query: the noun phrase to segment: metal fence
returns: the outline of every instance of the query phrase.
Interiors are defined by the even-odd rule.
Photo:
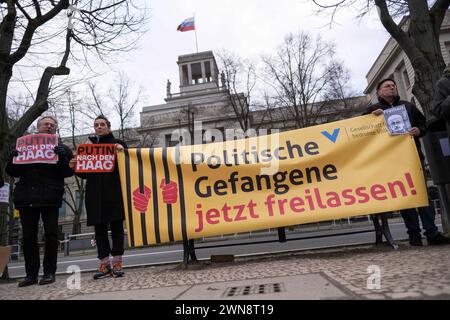
[[[365,226],[371,226],[373,225],[369,215],[365,216],[353,217],[342,219],[298,225],[290,226],[285,227],[287,233],[293,232],[298,233],[303,233],[319,231],[343,229]],[[67,233],[64,236],[64,240],[60,240],[59,253],[68,256],[72,254],[82,254],[96,251],[95,242],[95,233],[90,233],[76,234],[72,235]],[[222,235],[198,239],[196,241],[204,242],[231,239],[255,238],[260,237],[277,234],[277,228]],[[19,244],[12,244],[12,252],[11,259],[16,261],[23,258],[20,241]],[[436,221],[439,221],[441,208],[439,203],[439,199],[432,200],[436,213]],[[399,212],[393,212],[390,221],[402,222]],[[39,243],[39,247],[43,252],[44,243]],[[125,236],[125,247],[128,247],[127,240]],[[109,230],[109,235],[112,233]]]

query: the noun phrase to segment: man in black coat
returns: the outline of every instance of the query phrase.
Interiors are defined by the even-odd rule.
[[[448,135],[450,144],[450,64],[445,69],[443,75],[440,80],[436,83],[434,97],[432,107],[432,113],[439,118],[446,121]]]
[[[25,280],[19,283],[19,287],[24,287],[37,283],[40,265],[39,249],[37,240],[39,220],[42,216],[45,234],[45,249],[43,265],[44,269],[44,274],[39,283],[41,285],[54,282],[57,265],[58,237],[58,228],[59,208],[61,207],[64,190],[64,178],[72,176],[74,171],[69,167],[69,162],[73,155],[70,149],[61,143],[53,149],[58,156],[58,162],[54,164],[41,163],[27,164],[13,164],[13,158],[18,155],[17,149],[12,151],[5,171],[11,176],[20,178],[14,189],[14,204],[20,215],[23,237],[23,249],[25,261],[26,276]],[[37,128],[39,133],[56,134],[57,122],[53,116],[45,116],[38,119]]]
[[[122,256],[124,252],[124,235],[123,222],[125,218],[119,173],[116,160],[114,171],[106,173],[76,173],[77,176],[87,180],[85,197],[86,201],[87,223],[88,226],[95,226],[95,237],[98,253],[98,257],[101,261],[97,272],[94,276],[94,279],[100,279],[110,276],[121,277],[124,273],[122,267]],[[101,115],[96,118],[94,122],[95,135],[88,137],[93,144],[115,144],[117,152],[122,152],[127,147],[125,142],[115,138],[111,131],[111,125],[107,118]],[[108,224],[111,230],[112,244],[111,249],[108,236]],[[71,160],[71,167],[74,168],[76,164],[76,159]],[[113,256],[113,264],[111,269],[110,255]]]
[[[384,110],[397,106],[404,105],[408,114],[409,119],[411,123],[409,134],[414,137],[418,153],[423,167],[424,167],[424,156],[421,149],[419,138],[425,135],[426,131],[426,121],[423,115],[414,104],[401,100],[397,93],[397,89],[395,81],[391,79],[383,79],[377,86],[378,103],[372,105],[368,107],[366,114],[382,115]],[[434,222],[435,218],[435,210],[429,198],[429,206],[418,208],[419,213],[425,233],[429,245],[447,244],[450,243],[450,239],[445,237],[439,232],[437,227]],[[410,244],[416,246],[423,246],[422,241],[421,232],[418,215],[416,209],[405,209],[400,211],[408,231],[409,239]]]

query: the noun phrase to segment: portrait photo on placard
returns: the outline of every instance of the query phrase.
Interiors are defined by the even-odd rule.
[[[399,106],[395,107],[384,110],[384,117],[386,125],[391,136],[392,135],[398,135],[407,134],[411,126],[409,118],[406,109],[404,105]]]

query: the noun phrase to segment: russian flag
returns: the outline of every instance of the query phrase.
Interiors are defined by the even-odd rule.
[[[195,30],[195,26],[194,17],[193,17],[185,19],[177,28],[177,31],[181,31],[182,32],[186,31]]]

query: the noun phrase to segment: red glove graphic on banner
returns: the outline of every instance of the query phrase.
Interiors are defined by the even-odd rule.
[[[146,212],[151,194],[151,189],[146,186],[144,186],[144,193],[140,192],[139,188],[136,189],[133,193],[133,202],[134,208],[140,212]]]
[[[161,181],[160,187],[162,191],[163,199],[164,203],[169,204],[173,204],[177,202],[178,194],[178,190],[177,183],[170,181],[167,185],[164,178]]]

